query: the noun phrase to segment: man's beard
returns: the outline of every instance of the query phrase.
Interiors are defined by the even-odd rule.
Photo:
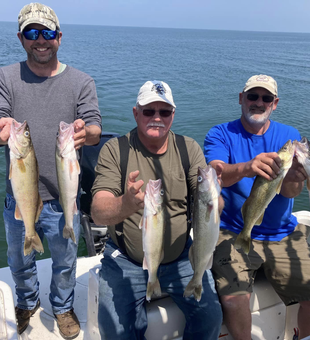
[[[250,107],[249,111],[244,114],[244,117],[246,121],[247,121],[249,125],[260,127],[264,125],[268,120],[272,112],[270,108],[269,108],[263,112],[263,109],[261,109],[261,113],[257,112],[253,113],[251,112],[251,108],[255,108],[253,107]],[[257,109],[259,110],[260,108],[259,107],[254,107]]]

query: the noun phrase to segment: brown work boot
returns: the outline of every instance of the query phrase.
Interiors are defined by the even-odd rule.
[[[17,328],[18,334],[22,334],[25,331],[29,324],[30,318],[32,316],[33,316],[40,306],[40,299],[38,299],[37,303],[34,309],[30,310],[20,309],[22,308],[15,307],[15,312],[17,324]]]
[[[77,337],[79,335],[80,331],[80,324],[78,319],[75,313],[74,314],[74,309],[71,309],[71,310],[62,314],[54,314],[56,318],[57,324],[58,325],[61,336],[65,339],[73,339]]]

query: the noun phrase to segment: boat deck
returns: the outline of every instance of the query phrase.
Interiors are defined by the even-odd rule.
[[[51,259],[46,259],[37,261],[38,274],[40,285],[40,296],[41,304],[40,308],[33,317],[31,317],[29,326],[23,334],[19,338],[23,340],[36,340],[63,339],[59,332],[56,321],[53,315],[52,309],[49,300],[49,296],[51,276]],[[88,258],[80,258],[77,262],[77,270],[76,274],[77,280],[75,291],[74,309],[79,319],[81,326],[81,331],[79,335],[76,339],[84,339],[84,335],[87,318],[87,307],[88,287],[89,269],[99,265],[102,256],[95,256]],[[13,293],[14,305],[16,305],[15,285],[11,275],[10,269],[8,267],[0,269],[0,279],[8,284],[12,290]],[[18,338],[13,329],[11,329],[12,336],[9,340],[17,340]],[[9,323],[9,327],[17,327],[13,324]]]

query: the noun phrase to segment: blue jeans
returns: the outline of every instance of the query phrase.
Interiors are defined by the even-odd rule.
[[[64,216],[61,206],[57,200],[53,200],[44,202],[42,211],[39,220],[36,224],[36,230],[42,242],[45,235],[48,242],[48,246],[51,253],[52,262],[52,275],[49,298],[54,314],[62,314],[72,309],[74,297],[74,289],[76,282],[76,262],[78,245],[71,240],[63,238]],[[16,202],[12,196],[7,194],[3,213],[8,249],[7,256],[13,279],[16,285],[17,305],[19,308],[29,310],[34,308],[39,298],[39,285],[35,258],[36,252],[34,249],[30,255],[24,256],[23,248],[24,248],[25,229],[23,221],[17,220],[14,217]],[[74,232],[78,243],[80,232],[80,214],[74,216]]]
[[[99,305],[98,320],[101,339],[121,340],[126,339],[145,339],[144,335],[147,328],[146,301],[145,297],[148,277],[148,272],[142,269],[142,265],[131,260],[127,255],[121,253],[117,256],[111,254],[119,248],[110,240],[106,246],[100,272],[99,287]],[[189,239],[183,252],[176,261],[166,264],[161,264],[158,270],[158,276],[162,291],[168,293],[185,315],[186,323],[183,339],[213,340],[218,339],[222,322],[222,311],[215,288],[212,273],[208,269],[203,278],[203,290],[202,297],[199,303],[192,296],[188,298],[183,297],[184,291],[194,272],[188,259],[188,250],[193,240]]]

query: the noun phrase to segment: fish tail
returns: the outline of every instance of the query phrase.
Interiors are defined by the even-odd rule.
[[[251,243],[251,237],[241,232],[237,237],[235,241],[234,246],[237,249],[243,249],[243,250],[245,254],[249,254]]]
[[[25,256],[31,254],[34,248],[37,252],[42,253],[44,253],[44,249],[40,238],[38,234],[36,232],[35,235],[31,237],[25,237],[24,248],[24,254]]]
[[[66,225],[65,226],[63,230],[63,237],[67,239],[71,238],[74,243],[76,243],[76,240],[73,228]]]
[[[150,301],[153,294],[158,297],[162,296],[161,295],[161,289],[160,284],[158,279],[156,279],[156,281],[154,283],[150,282],[149,281],[147,285],[146,300],[149,301]]]
[[[198,303],[201,299],[202,289],[202,284],[200,283],[196,284],[194,279],[190,279],[192,280],[190,281],[185,289],[183,296],[185,297],[189,297],[193,294],[195,299]]]

